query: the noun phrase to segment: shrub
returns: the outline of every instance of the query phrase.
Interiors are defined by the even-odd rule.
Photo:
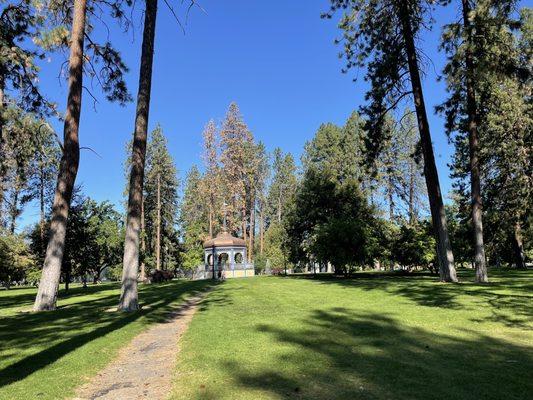
[[[170,271],[164,270],[152,270],[149,276],[150,282],[155,283],[159,283],[172,280],[174,277],[174,273]]]

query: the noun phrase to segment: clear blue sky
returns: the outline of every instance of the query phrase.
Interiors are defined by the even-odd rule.
[[[342,125],[351,112],[362,103],[366,86],[361,78],[356,84],[352,82],[353,75],[341,74],[342,61],[338,57],[340,48],[333,43],[339,33],[335,20],[321,20],[320,13],[328,9],[329,0],[200,0],[207,13],[192,9],[184,36],[163,1],[159,2],[150,120],[150,129],[160,123],[169,141],[170,150],[182,178],[192,164],[200,164],[201,132],[206,122],[213,117],[218,123],[223,117],[230,102],[237,102],[246,121],[257,140],[262,140],[271,151],[276,145],[300,158],[304,143],[312,137],[321,123],[330,121]],[[92,98],[84,93],[80,135],[81,146],[91,147],[99,156],[89,151],[82,151],[78,180],[84,187],[84,193],[100,201],[107,199],[120,206],[124,185],[123,161],[125,157],[124,145],[132,137],[135,103],[123,107],[107,102],[96,86],[93,91],[99,101],[94,111]],[[444,133],[442,119],[434,115],[433,107],[446,98],[442,82],[437,82],[437,74],[442,68],[445,56],[437,49],[442,24],[457,16],[458,11],[451,6],[436,12],[436,25],[433,31],[423,35],[422,49],[434,61],[426,70],[424,85],[439,173],[444,194],[451,188],[447,165],[452,150]],[[136,95],[138,78],[141,30],[139,12],[136,12],[134,33],[123,34],[119,29],[112,29],[111,40],[121,52],[130,70],[127,78],[131,92]],[[64,109],[67,85],[57,79],[59,67],[65,56],[57,54],[42,68],[41,87]],[[19,222],[19,226],[35,221],[38,213],[30,206]],[[62,134],[62,124],[55,123],[58,132]]]

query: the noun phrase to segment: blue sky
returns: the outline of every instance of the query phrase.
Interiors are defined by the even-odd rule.
[[[184,35],[164,3],[160,1],[157,25],[150,121],[150,129],[160,123],[168,139],[170,150],[182,178],[191,165],[200,163],[201,131],[210,118],[221,121],[230,102],[237,102],[246,121],[257,140],[262,140],[270,151],[278,146],[299,158],[305,142],[312,137],[322,122],[343,124],[351,112],[363,103],[366,86],[361,78],[356,84],[352,82],[353,75],[341,74],[343,63],[338,57],[340,48],[333,43],[339,33],[335,20],[321,20],[320,13],[328,9],[329,0],[200,0],[206,14],[197,9],[191,11]],[[81,146],[92,148],[98,155],[86,150],[82,152],[78,180],[84,187],[84,193],[100,201],[107,199],[120,206],[124,185],[123,161],[125,157],[124,147],[133,130],[135,103],[123,107],[107,102],[96,86],[93,91],[99,101],[94,110],[92,98],[84,93],[80,133]],[[442,24],[458,16],[458,11],[451,6],[434,13],[437,23],[432,32],[424,33],[422,43],[423,49],[433,62],[426,70],[424,85],[438,167],[444,194],[450,189],[447,164],[452,150],[446,139],[441,118],[434,115],[433,108],[445,98],[444,82],[437,82],[437,73],[443,69],[444,55],[437,50]],[[111,40],[121,52],[130,70],[127,78],[131,92],[135,95],[137,90],[141,36],[140,13],[135,12],[135,30],[125,34],[112,27]],[[41,86],[64,111],[67,83],[58,81],[59,66],[65,56],[57,53],[42,69]],[[30,206],[19,222],[19,226],[35,221],[39,213]],[[62,134],[62,124],[54,123],[58,132]],[[184,15],[183,9],[177,12]]]

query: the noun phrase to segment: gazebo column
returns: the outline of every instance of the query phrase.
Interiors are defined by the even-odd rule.
[[[232,275],[233,278],[235,275],[235,252],[233,248],[229,251],[230,263],[230,267]]]
[[[242,260],[244,271],[244,277],[248,276],[247,275],[247,256],[246,251],[247,251],[246,247],[245,247],[242,252],[243,258],[242,256]]]

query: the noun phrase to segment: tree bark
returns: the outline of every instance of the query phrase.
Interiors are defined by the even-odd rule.
[[[279,191],[278,200],[278,206],[277,215],[278,223],[281,223],[282,209],[282,191],[280,187]]]
[[[479,157],[478,119],[477,106],[474,88],[474,62],[470,46],[473,42],[471,27],[469,17],[471,12],[470,7],[469,0],[462,0],[463,14],[463,23],[465,32],[467,39],[467,44],[465,53],[466,73],[466,94],[467,100],[468,128],[470,159],[472,218],[474,233],[474,257],[476,272],[476,282],[484,283],[488,283],[488,277],[483,237],[482,210]]]
[[[412,226],[415,222],[415,201],[414,197],[415,187],[415,169],[413,164],[414,164],[412,160],[410,160],[409,163],[409,222]]]
[[[261,202],[260,212],[259,231],[259,242],[260,240],[259,247],[260,255],[263,255],[264,247],[264,221],[263,206],[263,202]]]
[[[157,200],[156,230],[156,270],[161,270],[161,209],[160,186],[160,174],[157,174]]]
[[[82,101],[83,58],[86,9],[86,0],[74,0],[74,6],[72,18],[72,30],[70,47],[69,70],[69,89],[64,127],[64,133],[63,154],[62,154],[52,210],[49,239],[45,257],[41,279],[33,309],[35,311],[54,310],[56,306],[57,295],[66,236],[67,220],[79,163],[79,125]]]
[[[0,210],[1,212],[4,198],[4,181],[6,173],[7,167],[6,163],[5,150],[4,123],[4,113],[5,109],[4,105],[5,101],[4,95],[5,85],[5,74],[4,69],[0,65]],[[0,219],[0,223],[2,222]]]
[[[209,237],[212,238],[213,238],[213,211],[212,202],[210,202],[209,209],[209,217],[208,215],[209,221]]]
[[[140,226],[141,207],[143,195],[143,189],[147,134],[147,127],[149,115],[151,84],[157,10],[157,0],[146,0],[146,5],[139,81],[134,138],[132,149],[132,165],[130,177],[127,220],[126,225],[126,235],[124,249],[122,282],[121,295],[118,309],[122,311],[132,311],[138,309],[138,299],[137,276],[139,265],[139,248]]]
[[[18,205],[19,191],[18,178],[14,178],[16,179],[12,202],[10,205],[9,214],[10,219],[9,232],[12,234],[16,233],[15,232],[16,225],[16,221],[18,214]]]
[[[39,228],[40,230],[40,240],[41,246],[44,246],[45,228],[45,183],[44,170],[42,156],[41,154],[41,163],[39,169],[40,176],[39,179],[39,194],[40,216]],[[44,248],[41,248],[41,255],[44,250]]]
[[[146,254],[146,246],[145,227],[145,223],[144,200],[144,196],[141,202],[141,239],[140,237],[141,242],[142,260],[140,264],[140,279],[143,283],[146,279],[146,268],[144,258]]]
[[[409,2],[399,1],[399,15],[402,27],[402,33],[405,45],[414,101],[424,158],[424,170],[433,224],[437,245],[437,253],[439,264],[440,280],[446,282],[458,282],[451,245],[448,234],[445,212],[435,160],[431,139],[430,130],[424,100],[416,51],[410,17]]]
[[[245,243],[248,248],[249,244],[247,240],[247,223],[246,206],[244,206],[241,211],[242,217],[242,224],[243,238]],[[247,250],[249,253],[249,248]]]
[[[65,283],[64,281],[65,287],[65,292],[68,292],[69,290],[70,279],[71,273],[71,268],[70,263],[65,272]]]
[[[393,184],[392,180],[391,171],[389,171],[387,182],[387,191],[389,207],[389,218],[391,222],[394,221],[394,205],[393,188]]]
[[[522,269],[526,269],[525,259],[524,252],[522,235],[521,230],[521,226],[519,220],[515,222],[513,239],[514,255],[516,267]]]
[[[255,230],[256,219],[255,204],[255,200],[253,197],[251,202],[250,219],[250,226],[249,241],[249,245],[250,249],[248,253],[248,262],[251,263],[253,259],[254,252]]]

